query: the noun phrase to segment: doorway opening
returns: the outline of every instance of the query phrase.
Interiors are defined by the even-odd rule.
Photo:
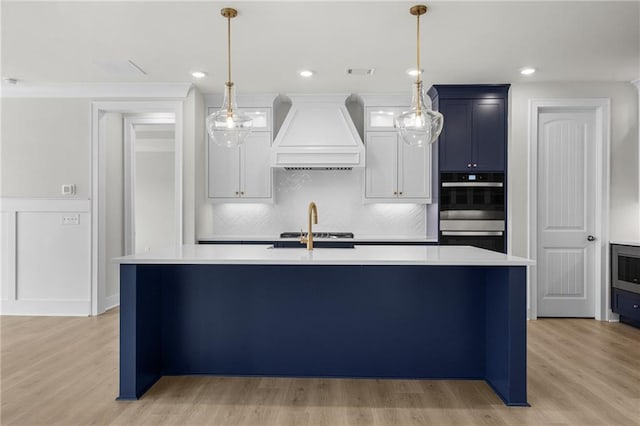
[[[92,218],[92,315],[97,315],[119,304],[119,268],[111,262],[111,258],[168,245],[182,244],[182,102],[94,102],[92,114],[92,194],[91,198]]]

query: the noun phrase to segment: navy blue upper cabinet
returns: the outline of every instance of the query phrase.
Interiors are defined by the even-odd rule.
[[[439,156],[439,169],[442,171],[451,171],[466,170],[471,166],[472,148],[472,122],[473,114],[471,101],[466,100],[440,100],[440,111],[444,116],[444,127],[438,142]]]
[[[444,116],[444,127],[439,140],[439,170],[446,172],[465,172],[472,171],[495,172],[504,172],[506,168],[507,126],[507,96],[509,85],[436,85],[430,94],[438,97],[439,110]]]

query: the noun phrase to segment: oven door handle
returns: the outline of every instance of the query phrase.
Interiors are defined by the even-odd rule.
[[[503,187],[503,182],[443,182],[441,187],[492,187],[499,188]]]
[[[505,233],[502,231],[441,231],[443,236],[501,236]]]

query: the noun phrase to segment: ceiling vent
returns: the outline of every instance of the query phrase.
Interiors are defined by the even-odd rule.
[[[347,75],[362,76],[371,76],[375,73],[375,68],[351,68],[347,69]]]
[[[147,75],[147,73],[137,64],[131,60],[114,60],[100,59],[92,62],[105,73],[112,76],[123,77],[137,77]]]

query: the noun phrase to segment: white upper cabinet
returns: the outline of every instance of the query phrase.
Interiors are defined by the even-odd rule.
[[[391,132],[367,132],[366,139],[365,197],[365,202],[400,202],[431,203],[431,146],[419,147],[409,146],[402,142],[395,131]]]
[[[415,147],[405,144],[399,137],[394,126],[395,117],[408,109],[409,100],[401,96],[380,96],[362,96],[365,106],[365,145],[366,149],[365,190],[364,199],[365,203],[409,203],[428,204],[432,202],[432,180],[431,176],[432,162],[431,145],[422,147]]]
[[[398,192],[397,181],[398,160],[397,137],[395,133],[391,132],[367,132],[365,143],[366,147],[365,190],[365,198],[380,199],[395,198]]]
[[[269,160],[271,151],[271,133],[253,131],[248,137],[245,143],[240,148],[240,183],[239,188],[241,197],[253,199],[272,199],[272,173]]]
[[[218,203],[227,202],[272,202],[273,198],[272,181],[272,170],[270,166],[270,159],[272,140],[273,107],[250,106],[254,103],[268,103],[270,99],[244,97],[237,102],[245,106],[238,109],[251,116],[253,120],[253,127],[244,144],[237,147],[229,148],[217,145],[208,137],[207,147],[208,197],[210,201]],[[220,108],[216,106],[207,108],[209,114]]]

